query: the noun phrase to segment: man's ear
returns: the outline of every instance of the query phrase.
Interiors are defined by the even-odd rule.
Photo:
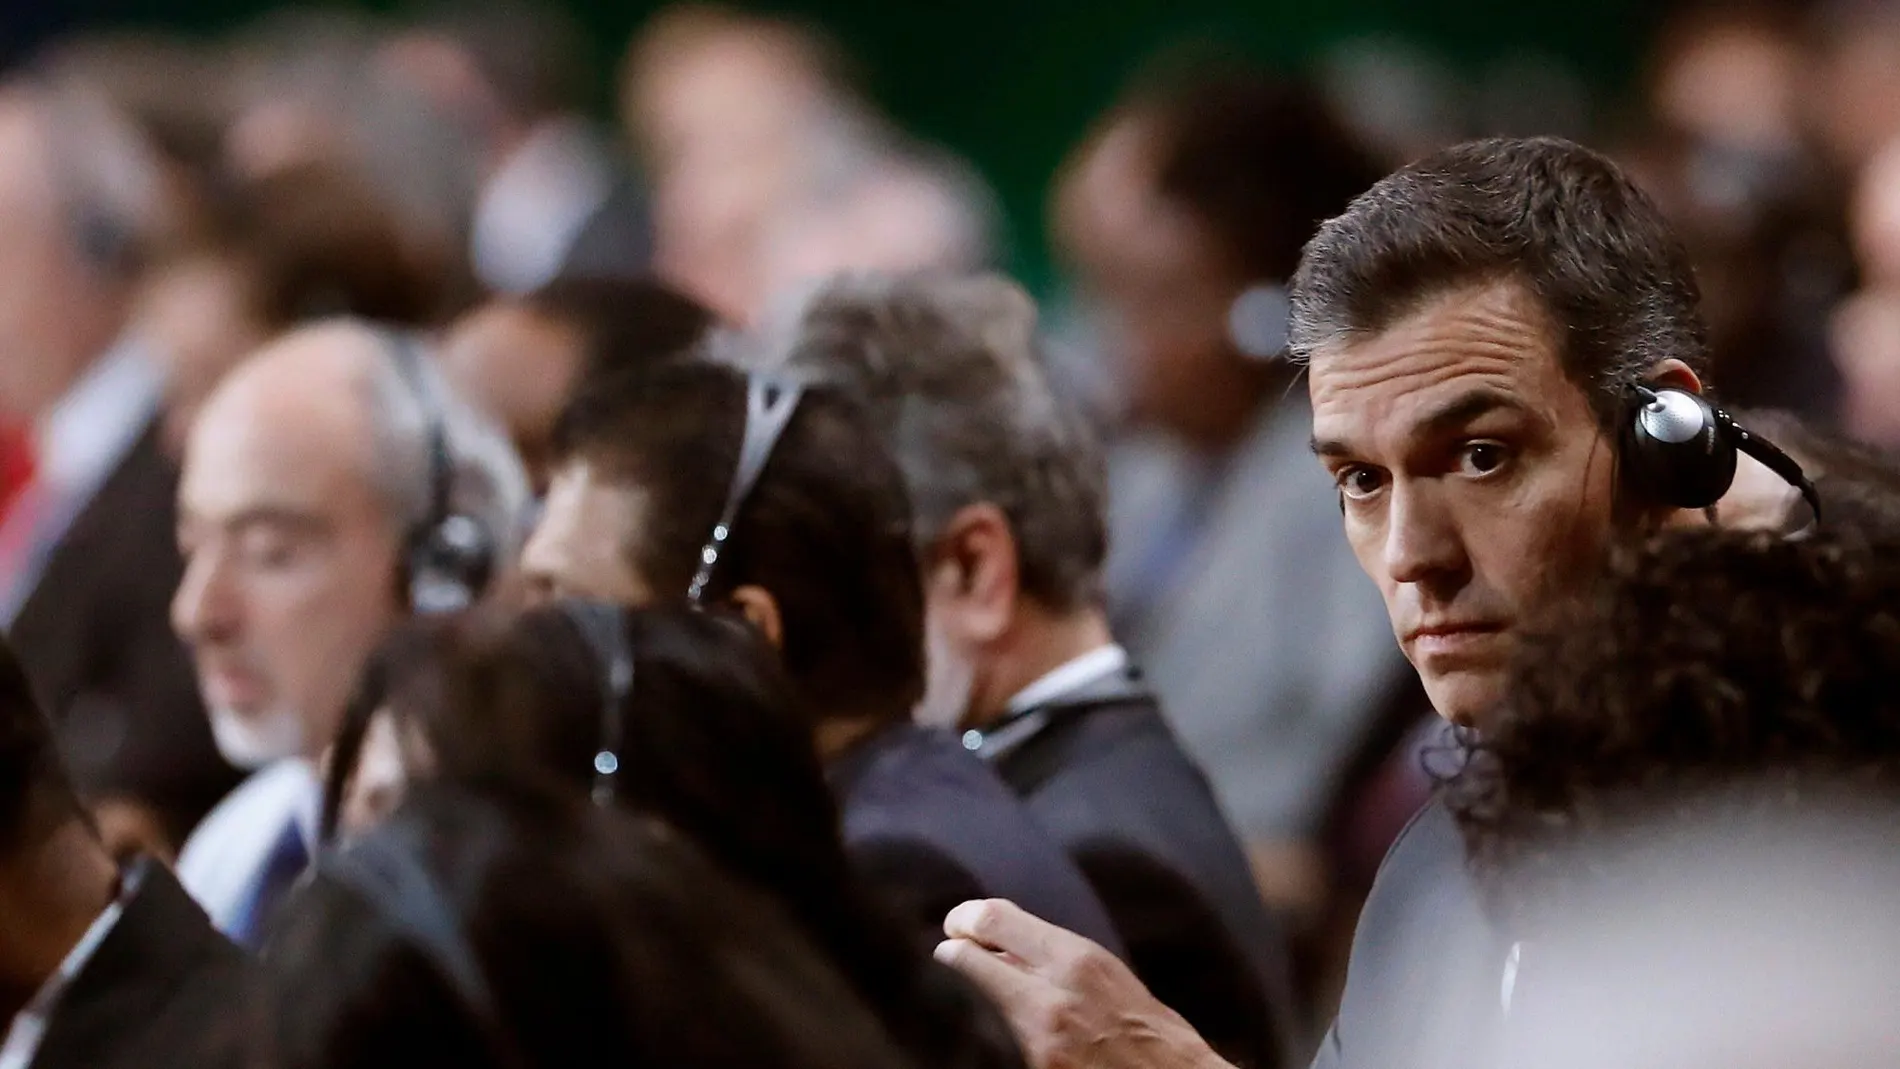
[[[1651,369],[1647,383],[1654,388],[1673,388],[1700,395],[1703,391],[1703,385],[1697,373],[1681,360],[1672,358],[1660,362]]]
[[[775,649],[783,649],[783,623],[781,613],[775,597],[763,587],[754,584],[737,587],[729,596],[729,601],[749,622],[760,630]]]
[[[994,504],[980,503],[959,509],[944,527],[926,564],[926,595],[934,601],[960,639],[976,644],[992,642],[1006,632],[1012,623],[1020,594],[1020,566],[1015,538],[1006,515]]]

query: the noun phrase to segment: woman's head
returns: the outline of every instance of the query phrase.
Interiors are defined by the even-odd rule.
[[[665,827],[555,792],[426,786],[418,789],[391,819],[342,852],[319,860],[308,883],[282,916],[266,957],[271,983],[270,1046],[281,1069],[449,1064],[500,1069],[588,1065],[861,1066],[903,1064],[879,1028],[841,980],[770,903],[732,883]]]
[[[1553,615],[1520,652],[1505,704],[1452,784],[1450,799],[1479,875],[1514,913],[1640,850],[1653,852],[1678,831],[1705,833],[1708,823],[1812,813],[1833,802],[1900,799],[1900,541],[1891,530],[1825,527],[1805,539],[1707,529],[1672,532],[1615,554],[1607,577],[1591,593]]]
[[[511,616],[484,614],[418,623],[390,640],[375,666],[380,694],[359,704],[356,727],[382,732],[397,748],[406,777],[548,781],[584,792],[595,784],[597,755],[610,748],[617,767],[610,780],[617,805],[658,817],[679,829],[735,874],[787,893],[801,910],[845,878],[836,814],[806,723],[794,712],[787,683],[764,639],[736,615],[680,609],[631,610],[570,601]],[[353,752],[354,737],[339,746],[333,798],[348,797],[346,779],[373,771],[379,752]],[[620,651],[612,651],[587,634],[588,619],[616,618]],[[614,653],[624,655],[632,679],[617,693],[606,686]],[[380,720],[364,716],[370,707],[381,709]]]

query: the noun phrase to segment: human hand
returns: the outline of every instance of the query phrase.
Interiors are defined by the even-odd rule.
[[[995,899],[963,903],[950,913],[943,924],[948,939],[935,948],[936,959],[957,969],[984,990],[1004,1013],[1034,1069],[1231,1069],[1179,1015],[1155,999],[1123,962],[1092,941],[1037,918],[1009,902]]]

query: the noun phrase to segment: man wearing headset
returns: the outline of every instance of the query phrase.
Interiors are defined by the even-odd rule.
[[[298,329],[255,354],[228,376],[203,406],[188,441],[179,496],[179,543],[187,568],[172,605],[173,624],[190,648],[219,749],[235,766],[256,771],[195,830],[180,857],[179,876],[222,931],[254,945],[272,904],[308,861],[320,801],[315,769],[329,745],[365,658],[392,625],[409,613],[458,608],[486,592],[496,562],[511,561],[527,497],[526,475],[503,433],[453,398],[429,361],[405,339],[358,321],[338,320]]]
[[[1776,526],[1809,519],[1795,503],[1799,470],[1699,401],[1708,348],[1688,257],[1653,204],[1605,158],[1562,140],[1536,139],[1478,141],[1439,152],[1386,178],[1318,230],[1292,283],[1292,353],[1307,362],[1315,451],[1335,480],[1348,542],[1383,594],[1395,633],[1439,712],[1454,723],[1478,726],[1501,695],[1516,629],[1539,607],[1588,581],[1614,535],[1680,521]],[[1451,820],[1432,804],[1393,846],[1361,917],[1339,1017],[1323,1043],[1317,1066],[1430,1067],[1480,1064],[1498,1012],[1510,941],[1484,923]],[[1221,1064],[1197,1035],[1105,955],[1007,904],[969,903],[950,914],[939,956],[967,971],[1006,1007],[1038,1066],[1188,1066]]]

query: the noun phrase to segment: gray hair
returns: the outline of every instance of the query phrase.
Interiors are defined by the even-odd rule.
[[[508,436],[495,422],[456,394],[429,355],[418,346],[412,374],[399,365],[396,349],[400,336],[385,328],[365,323],[386,351],[374,365],[366,382],[374,437],[374,485],[399,532],[408,532],[428,518],[432,492],[427,428],[431,418],[439,423],[449,462],[449,506],[454,513],[472,518],[494,541],[497,569],[506,569],[518,552],[527,532],[531,495],[525,469]]]
[[[958,510],[981,502],[994,505],[1007,516],[1017,545],[1023,591],[1054,610],[1066,611],[1101,601],[1101,567],[1106,554],[1105,469],[1099,445],[1084,421],[1058,399],[1045,378],[1034,302],[1019,287],[997,275],[845,276],[816,290],[783,326],[765,331],[758,359],[838,385],[867,404],[883,440],[903,471],[914,512],[913,529],[920,555],[929,549]]]

